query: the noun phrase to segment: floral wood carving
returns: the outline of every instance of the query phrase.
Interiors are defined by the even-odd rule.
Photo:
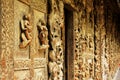
[[[22,20],[20,21],[21,33],[21,39],[22,41],[19,46],[20,48],[24,48],[28,46],[32,39],[31,33],[32,29],[32,27],[30,23],[30,14],[26,14],[28,15],[24,15]]]

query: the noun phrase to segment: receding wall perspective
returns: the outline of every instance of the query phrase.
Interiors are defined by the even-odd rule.
[[[116,73],[120,66],[120,26],[120,0],[0,0],[0,80],[113,80],[116,75]]]

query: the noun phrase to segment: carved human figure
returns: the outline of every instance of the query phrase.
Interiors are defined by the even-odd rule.
[[[45,21],[44,21],[40,19],[37,25],[39,33],[38,38],[39,36],[40,45],[45,48],[49,47],[48,46],[48,30],[46,26]]]
[[[27,44],[28,46],[32,39],[31,30],[32,32],[32,26],[30,24],[30,14],[26,14],[28,15],[24,15],[22,20],[20,21],[21,33],[21,37],[22,41],[19,46],[20,48],[24,48],[27,47]]]

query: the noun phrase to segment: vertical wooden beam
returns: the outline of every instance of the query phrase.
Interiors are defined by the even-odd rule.
[[[67,70],[67,76],[68,80],[73,80],[74,78],[74,28],[73,23],[74,25],[73,20],[73,11],[70,11],[66,9],[65,12],[65,17],[66,15],[65,20],[66,24],[65,22],[65,27],[66,31],[65,29],[66,39],[66,46],[67,52],[66,50],[67,54],[67,68],[68,72]]]

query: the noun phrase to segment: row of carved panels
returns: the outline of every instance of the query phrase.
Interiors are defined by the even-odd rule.
[[[14,76],[14,80],[47,80],[47,77],[45,72],[45,68],[37,68],[39,69],[34,69],[33,72],[35,73],[31,73],[31,70],[27,70],[15,71],[14,74],[15,72]]]
[[[47,64],[46,59],[44,58],[36,58],[32,60],[31,59],[27,59],[23,58],[24,59],[15,59],[14,62],[14,69],[16,70],[29,69],[32,67],[35,68],[41,68],[46,66]]]
[[[47,47],[45,46],[42,46],[42,44],[45,45],[44,44],[46,45],[48,43],[47,40],[48,42],[47,37],[47,29],[44,23],[44,25],[40,25],[43,24],[39,21],[42,20],[46,21],[45,20],[45,13],[42,12],[34,9],[31,12],[30,8],[31,10],[31,7],[19,1],[15,1],[14,6],[14,18],[15,16],[14,20],[15,36],[15,43],[14,41],[15,47],[15,53],[14,58],[28,58],[31,56],[29,55],[35,54],[40,57],[42,57],[40,56],[44,57],[46,56],[42,53],[46,52],[47,55],[47,51],[43,50],[39,50],[43,47]],[[23,19],[26,14],[29,16],[30,14],[30,20],[26,19],[28,18],[24,19]],[[24,27],[25,23],[26,22],[30,24],[27,24],[28,28],[27,29],[25,25]],[[32,29],[29,29],[29,27],[32,27]],[[27,34],[27,30],[28,32],[30,34]],[[28,46],[31,45],[31,48]],[[44,38],[42,37],[44,34]],[[39,23],[39,28],[38,26]],[[25,30],[22,29],[24,28]],[[41,4],[40,6],[42,6]],[[32,13],[33,11],[33,15]],[[33,24],[32,22],[33,20]],[[28,31],[29,30],[31,31]],[[24,45],[26,46],[23,46]],[[30,54],[31,53],[33,54]]]

